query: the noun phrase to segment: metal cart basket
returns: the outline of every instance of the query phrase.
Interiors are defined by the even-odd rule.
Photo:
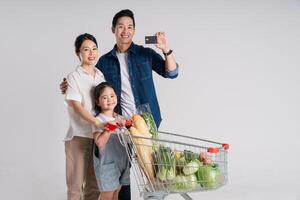
[[[141,196],[146,200],[151,199],[157,199],[161,200],[170,194],[180,194],[184,199],[189,200],[193,199],[186,193],[214,190],[226,184],[228,179],[227,160],[227,156],[229,145],[226,144],[178,134],[159,131],[156,139],[139,136],[134,136],[124,129],[119,138],[124,145],[130,161],[132,170]]]

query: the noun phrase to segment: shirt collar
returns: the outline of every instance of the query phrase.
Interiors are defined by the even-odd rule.
[[[79,65],[78,65],[76,70],[80,73],[82,73],[89,74],[87,72],[84,68]],[[95,67],[94,67],[96,74],[97,75],[98,75],[102,76],[102,72],[98,69]]]
[[[134,53],[135,55],[136,51],[136,47],[137,45],[133,42],[132,42],[128,50],[127,49],[127,53],[130,52]],[[111,52],[111,55],[117,57],[116,52],[117,54],[117,44],[115,44]]]
[[[80,73],[87,73],[85,69],[79,65],[78,65],[76,70]]]

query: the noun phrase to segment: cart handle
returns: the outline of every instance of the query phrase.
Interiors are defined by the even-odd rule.
[[[207,150],[208,153],[219,153],[220,149],[219,148],[209,147]]]
[[[219,153],[220,149],[228,150],[229,148],[229,144],[224,143],[223,142],[222,147],[218,148],[220,147],[209,147],[207,150],[208,153]]]
[[[180,142],[168,140],[162,139],[155,139],[143,136],[131,135],[132,138],[139,138],[153,141],[164,142],[171,142],[175,144],[184,145],[188,145],[192,147],[200,148],[204,149],[208,149],[208,147],[197,145],[191,144]]]
[[[229,144],[225,143],[223,143],[222,146],[225,150],[228,150],[229,148]]]
[[[220,145],[222,145],[222,146],[225,150],[229,149],[229,144],[225,143],[222,143],[214,141],[203,139],[198,138],[190,136],[183,135],[167,132],[163,131],[159,131],[157,132],[162,133],[167,135],[171,135],[179,137],[187,138],[201,141],[206,142],[212,143]]]

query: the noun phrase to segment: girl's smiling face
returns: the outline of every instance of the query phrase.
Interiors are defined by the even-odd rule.
[[[96,44],[93,41],[89,40],[85,40],[82,44],[80,48],[80,52],[78,54],[79,60],[80,58],[81,64],[82,66],[87,65],[95,65],[97,61],[98,55],[98,48]]]
[[[101,109],[102,112],[109,111],[114,111],[114,109],[117,104],[117,97],[113,89],[114,88],[109,87],[105,87],[98,100],[98,105]]]

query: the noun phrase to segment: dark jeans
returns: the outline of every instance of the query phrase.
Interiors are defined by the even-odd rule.
[[[130,185],[125,185],[127,186],[122,186],[120,191],[119,194],[119,200],[131,200],[131,196]]]

